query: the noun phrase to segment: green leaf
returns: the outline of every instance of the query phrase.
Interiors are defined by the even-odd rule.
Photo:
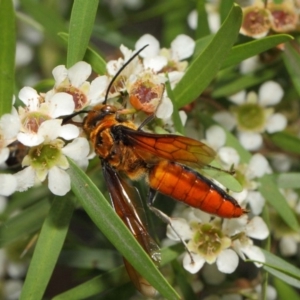
[[[240,63],[244,60],[248,58],[256,55],[273,48],[279,44],[284,43],[292,39],[293,37],[289,35],[283,34],[276,34],[278,35],[269,36],[256,40],[237,45],[233,46],[221,65],[221,69],[227,68],[236,65]],[[195,49],[194,53],[194,57],[200,55],[211,41],[215,35],[209,35],[197,40]]]
[[[282,56],[287,70],[298,94],[299,97],[300,95],[300,56],[298,50],[295,48],[298,48],[298,44],[295,44],[290,43],[286,44],[283,56]],[[295,45],[295,47],[292,46]]]
[[[269,175],[265,175],[259,179],[260,184],[259,189],[259,190],[263,196],[271,205],[277,212],[289,227],[298,232],[300,228],[295,215],[294,213],[288,204],[288,203],[284,197],[280,192],[278,189],[278,187],[274,181],[273,182],[273,177]]]
[[[274,47],[279,44],[284,43],[294,38],[290,35],[282,34],[277,34],[272,36],[268,36],[260,39],[249,42],[234,46],[222,64],[222,68],[226,68],[237,64],[248,58],[256,55]]]
[[[295,291],[295,289],[290,286],[283,281],[277,278],[274,278],[273,282],[275,287],[277,291],[277,295],[278,299],[298,299],[299,295],[299,293]]]
[[[194,59],[188,68],[184,76],[176,86],[173,93],[176,95],[176,101],[179,107],[183,106],[191,102],[202,93],[209,84],[216,74],[225,58],[228,54],[238,35],[242,18],[242,12],[239,6],[234,5],[230,13],[218,32],[216,34],[213,39],[201,54]]]
[[[29,300],[30,299],[35,300],[42,299],[47,286],[50,279],[57,260],[63,245],[68,229],[70,220],[72,216],[74,208],[74,205],[71,200],[65,197],[55,197],[48,215],[45,220],[37,242],[25,280],[20,297],[21,300]]]
[[[121,264],[121,260],[119,259],[120,255],[114,250],[100,249],[81,248],[74,250],[66,250],[61,252],[59,259],[59,264],[64,264],[68,266],[76,268],[93,269],[106,270],[110,270],[116,267]]]
[[[52,300],[58,300],[81,299],[86,299],[90,297],[98,295],[103,292],[111,289],[111,288],[120,286],[129,281],[129,279],[126,275],[126,271],[124,266],[113,269],[110,271],[98,276],[91,279],[77,286],[54,297]]]
[[[0,38],[1,42],[0,53],[0,64],[1,68],[0,77],[0,116],[6,113],[10,113],[11,111],[14,88],[14,78],[15,58],[16,40],[15,19],[15,15],[12,0],[0,0]]]
[[[75,0],[73,3],[69,28],[69,37],[67,57],[67,67],[69,68],[77,62],[82,60],[90,39],[97,10],[99,0],[88,0],[90,1],[82,0]]]
[[[15,216],[10,218],[5,222],[1,224],[0,229],[0,237],[1,235],[0,244],[0,248],[13,242],[19,238],[26,236],[35,232],[41,228],[43,222],[45,217],[49,210],[50,205],[47,199],[44,199],[30,206]]]
[[[293,265],[265,250],[261,249],[263,252],[265,256],[266,260],[264,264],[263,265],[264,269],[266,270],[274,276],[277,277],[282,280],[295,287],[300,288],[300,269],[297,268]]]
[[[215,98],[224,97],[232,95],[242,90],[262,83],[275,77],[278,72],[275,68],[271,69],[265,69],[252,74],[242,75],[238,74],[235,79],[231,79],[229,83],[227,82],[224,83],[220,82],[221,83],[216,82],[215,85],[216,85],[213,92],[212,93],[212,97]]]
[[[61,40],[57,35],[58,32],[67,31],[67,27],[66,27],[64,19],[60,16],[58,12],[44,3],[33,0],[21,0],[22,8],[40,24],[41,24],[46,34],[48,35],[59,44],[63,44]]]
[[[94,50],[92,46],[88,46],[87,50],[84,57],[84,60],[90,64],[91,64],[92,68],[96,73],[101,74],[105,74],[106,72],[106,61]],[[61,32],[57,34],[67,43],[68,41],[68,34],[64,32]]]
[[[72,190],[80,202],[82,206],[95,224],[102,232],[132,265],[138,272],[144,276],[146,280],[163,295],[166,299],[178,299],[179,297],[158,270],[152,261],[139,244],[121,220],[117,215],[101,193],[93,183],[81,169],[73,162],[69,159],[70,165],[70,169],[67,171],[71,178]]]
[[[207,14],[205,6],[205,0],[201,0],[197,1],[197,10],[198,16],[197,20],[198,20],[197,24],[196,33],[196,38],[198,39],[202,37],[206,36],[210,34],[210,30],[208,22]]]
[[[92,296],[95,296],[109,289],[117,287],[129,282],[129,278],[126,271],[124,265],[114,269],[101,275],[95,277],[77,286],[54,297],[53,300],[58,300],[81,299],[85,299]],[[161,249],[161,253],[162,257],[161,266],[163,266],[177,258],[181,254],[184,252],[184,246],[180,243],[170,247]]]
[[[299,189],[300,187],[300,173],[279,173],[275,178],[277,184],[279,188],[286,188]]]
[[[271,139],[274,144],[282,149],[292,153],[300,154],[300,139],[297,137],[286,132],[278,132],[271,135],[270,136]]]

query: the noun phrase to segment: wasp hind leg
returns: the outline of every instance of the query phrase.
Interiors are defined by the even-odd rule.
[[[148,196],[148,203],[147,203],[150,210],[165,223],[169,225],[177,236],[184,246],[191,260],[191,264],[193,264],[195,263],[192,255],[189,249],[188,248],[186,243],[182,238],[178,232],[177,232],[172,223],[172,219],[160,210],[156,208],[153,206],[157,193],[157,191],[151,188],[150,188]]]

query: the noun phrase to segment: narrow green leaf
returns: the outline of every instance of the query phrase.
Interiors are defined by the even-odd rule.
[[[171,88],[170,83],[168,80],[166,83],[166,88],[168,96],[171,100],[173,104],[173,111],[172,118],[174,125],[175,131],[183,135],[184,135],[184,127],[181,120],[179,112],[179,107],[178,109],[177,104],[175,101],[175,96],[173,91]]]
[[[204,0],[201,0],[197,1],[197,7],[198,19],[196,31],[196,38],[198,39],[202,37],[204,37],[210,34],[210,30],[208,22],[207,14],[205,4],[206,1]]]
[[[244,75],[242,77],[239,73],[239,75],[237,75],[236,79],[232,80],[228,83],[227,82],[223,83],[219,84],[221,83],[216,82],[216,86],[213,92],[212,93],[212,97],[216,98],[229,96],[234,94],[241,90],[249,88],[258,84],[260,84],[275,77],[278,72],[275,68],[272,69],[265,69],[256,73]]]
[[[281,173],[277,175],[275,179],[277,184],[280,188],[285,188],[300,189],[300,173]]]
[[[96,14],[99,0],[88,0],[90,1],[82,0],[75,0],[73,3],[69,28],[69,37],[67,57],[67,67],[69,68],[77,62],[83,59],[84,54],[88,45],[89,41],[91,35]]]
[[[295,266],[291,264],[271,253],[267,251],[262,249],[263,252],[265,256],[266,260],[263,267],[270,273],[291,285],[300,288],[300,269],[296,268]]]
[[[186,271],[182,268],[181,263],[180,264],[177,260],[173,260],[175,261],[172,261],[172,265],[175,278],[178,287],[179,287],[183,299],[188,299],[190,300],[195,299],[195,300],[199,298],[197,297],[191,286],[191,282],[189,281],[189,277],[186,276]]]
[[[276,184],[273,180],[272,176],[266,175],[259,179],[260,184],[259,189],[263,196],[277,212],[289,227],[296,231],[300,231],[300,228],[295,215],[284,197],[280,192],[277,185]]]
[[[77,286],[54,297],[52,300],[58,300],[81,299],[85,299],[92,296],[95,296],[109,289],[118,287],[130,281],[126,271],[124,265],[114,269],[101,275],[95,277]],[[177,258],[181,254],[184,252],[184,246],[180,243],[170,247],[161,249],[161,253],[162,257],[161,266],[163,266]]]
[[[158,270],[152,261],[117,215],[101,193],[85,173],[73,162],[69,159],[70,165],[70,169],[67,171],[71,178],[72,186],[72,190],[77,197],[83,207],[94,223],[141,275],[142,273],[146,280],[163,295],[166,299],[178,299],[179,297]]]
[[[55,197],[48,215],[44,223],[38,239],[30,265],[25,279],[20,298],[22,300],[35,300],[42,299],[61,250],[68,230],[70,220],[72,216],[74,208],[74,205],[71,200],[65,197]]]
[[[182,79],[180,81],[176,86],[173,93],[176,95],[176,101],[179,107],[183,106],[189,103],[202,93],[214,77],[235,41],[239,31],[242,18],[242,12],[239,6],[234,5],[229,15],[213,39],[201,54],[193,60]]]
[[[290,40],[294,38],[290,35],[282,34],[276,34],[276,35],[264,37],[264,38],[245,43],[238,45],[234,46],[222,64],[222,68],[226,68],[230,66],[233,66],[239,63],[248,58],[256,55],[274,47],[282,43],[288,42]]]
[[[297,137],[286,132],[278,132],[271,135],[270,136],[271,139],[274,144],[282,149],[292,153],[300,154],[300,139]]]
[[[106,271],[112,269],[116,267],[122,263],[120,256],[115,250],[99,249],[81,248],[74,250],[64,250],[60,255],[59,259],[59,263],[76,268],[91,269],[97,269]]]
[[[61,39],[57,35],[58,32],[67,31],[65,22],[61,16],[53,8],[48,6],[44,3],[33,0],[21,0],[21,4],[23,9],[35,20],[40,24],[41,24],[46,34],[56,41],[58,43],[62,44]]]
[[[226,18],[227,17],[234,2],[233,0],[228,0],[226,1],[221,1],[220,4],[219,8],[220,14],[220,22],[223,23]]]
[[[290,44],[286,44],[283,56],[283,60],[285,64],[287,70],[298,94],[299,97],[300,95],[300,56],[298,50],[294,47],[298,48],[298,44],[288,43]],[[292,46],[295,45],[295,47]]]
[[[299,293],[295,291],[295,289],[290,286],[283,281],[277,278],[274,278],[273,282],[274,284],[275,289],[276,287],[278,299],[298,299],[299,295]]]
[[[9,219],[5,222],[1,224],[0,229],[0,237],[1,235],[0,243],[0,247],[2,247],[9,244],[17,239],[21,237],[27,236],[35,232],[40,229],[43,223],[44,219],[48,212],[50,206],[48,200],[44,199],[36,203],[25,209],[21,212],[15,216]]]
[[[273,48],[279,44],[284,43],[290,41],[293,37],[289,35],[283,34],[276,34],[278,35],[269,36],[256,40],[237,45],[233,46],[229,53],[224,60],[221,65],[221,69],[222,69],[237,65],[247,58],[257,55],[272,48]],[[194,53],[194,57],[201,54],[211,41],[215,35],[210,35],[199,39],[196,41],[196,45]]]
[[[84,61],[89,62],[87,63],[91,64],[92,68],[96,73],[101,74],[101,75],[106,73],[106,62],[96,51],[92,46],[88,46],[87,50],[84,57]],[[57,34],[67,43],[68,43],[68,34],[64,32],[61,32]]]
[[[95,296],[114,287],[117,287],[122,285],[129,281],[129,277],[127,276],[126,271],[124,266],[113,269],[110,271],[98,276],[91,279],[71,289],[60,294],[55,296],[52,300],[58,300],[81,299],[86,299],[90,297]]]
[[[0,38],[1,42],[0,51],[0,64],[1,68],[0,77],[0,117],[5,113],[10,113],[11,111],[14,88],[14,76],[16,39],[15,24],[15,14],[13,6],[12,0],[0,0]]]

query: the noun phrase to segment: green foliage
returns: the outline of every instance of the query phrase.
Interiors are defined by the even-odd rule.
[[[279,189],[295,189],[299,196],[300,178],[298,157],[300,153],[299,125],[299,107],[294,103],[300,99],[300,76],[299,37],[286,34],[274,34],[255,40],[239,36],[242,15],[242,9],[231,1],[221,1],[220,12],[221,26],[217,33],[211,35],[205,1],[147,1],[134,11],[120,3],[110,9],[106,1],[91,0],[59,1],[20,0],[20,8],[14,9],[12,0],[0,0],[0,36],[1,40],[0,55],[0,116],[11,111],[12,100],[20,88],[29,84],[32,74],[38,74],[40,79],[34,87],[42,93],[52,88],[54,82],[50,72],[56,65],[65,64],[67,69],[82,59],[91,64],[94,74],[106,74],[106,61],[120,57],[117,48],[123,44],[133,49],[138,37],[149,32],[160,38],[161,47],[169,47],[171,41],[180,33],[188,34],[196,39],[196,48],[183,77],[173,90],[168,82],[165,88],[174,105],[173,120],[175,131],[181,134],[190,134],[180,119],[179,109],[191,105],[190,115],[197,133],[217,123],[212,117],[211,112],[230,108],[227,97],[244,89],[257,91],[258,86],[268,80],[275,79],[285,88],[286,94],[283,102],[279,106],[293,125],[285,131],[263,135],[268,144],[261,152],[271,159],[273,152],[290,155],[294,166],[290,172],[265,175],[259,179],[259,190],[267,202],[263,215],[269,225],[269,209],[280,217],[289,231],[300,232],[299,221],[295,212]],[[97,161],[84,172],[70,160],[70,167],[67,171],[71,178],[73,194],[62,197],[55,197],[52,202],[47,189],[40,187],[12,195],[8,204],[1,216],[0,231],[0,247],[7,249],[20,241],[26,245],[34,235],[38,236],[37,244],[25,256],[31,258],[20,299],[52,299],[56,300],[98,298],[101,293],[111,297],[121,290],[131,295],[135,292],[125,286],[129,281],[125,267],[118,265],[123,255],[159,292],[166,299],[197,299],[188,276],[176,259],[183,253],[184,247],[180,244],[162,249],[161,273],[117,215],[107,200],[107,193]],[[269,251],[277,246],[270,236],[271,247],[266,243],[264,252],[266,260],[263,266],[264,272],[276,288],[279,298],[293,299],[299,295],[294,288],[300,289],[299,258],[282,259],[278,250],[274,254]],[[43,36],[43,40],[33,45],[33,62],[15,71],[15,56],[16,42],[26,37],[21,36],[24,24],[39,31]],[[54,295],[47,291],[50,280],[62,280],[53,271],[57,265],[70,267],[75,270],[71,277],[74,282],[64,291]],[[241,192],[242,186],[239,181],[227,173],[211,168],[198,170],[215,179],[233,192]],[[242,74],[238,71],[238,65],[246,59],[256,55],[271,55],[269,61],[253,72]],[[241,163],[248,164],[253,154],[243,148],[234,134],[226,129],[226,146],[234,148],[239,155]],[[187,28],[186,17],[194,8],[198,13],[198,26],[195,32]],[[72,222],[84,232],[91,237],[81,240],[72,228]],[[169,212],[173,208],[168,202],[156,204]],[[273,48],[285,42],[285,49],[282,53]],[[221,168],[216,159],[211,166]],[[161,274],[172,273],[167,279]],[[165,266],[173,269],[165,272]],[[79,277],[81,283],[74,287],[77,282]],[[233,283],[229,277],[228,286]],[[267,284],[263,284],[265,294]]]

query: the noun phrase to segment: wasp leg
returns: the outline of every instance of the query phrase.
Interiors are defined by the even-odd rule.
[[[155,118],[155,114],[152,114],[150,115],[142,122],[138,128],[138,131],[142,129],[143,127],[149,123]]]
[[[169,225],[175,233],[184,246],[186,250],[189,255],[191,260],[191,264],[194,264],[194,260],[190,251],[187,246],[186,242],[184,241],[180,235],[176,230],[172,224],[172,219],[160,210],[158,209],[153,206],[157,193],[157,191],[153,189],[150,188],[148,196],[148,206],[151,211],[165,223]]]

